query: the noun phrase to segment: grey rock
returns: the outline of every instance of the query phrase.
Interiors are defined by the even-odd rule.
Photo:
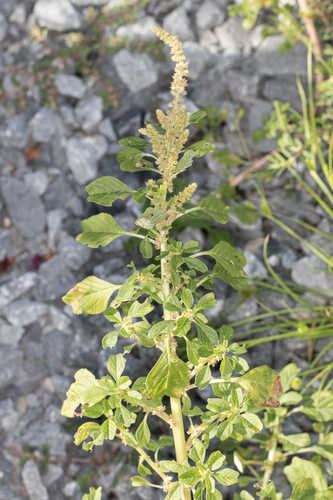
[[[284,102],[290,102],[291,106],[300,111],[301,109],[301,102],[298,90],[296,83],[296,78],[294,77],[289,78],[285,77],[281,78],[271,78],[266,81],[263,87],[263,96],[271,101],[278,100]]]
[[[191,100],[200,107],[205,107],[211,105],[216,106],[218,102],[219,104],[225,100],[226,94],[228,90],[228,85],[225,77],[226,71],[232,67],[234,62],[233,57],[227,56],[221,56],[217,61],[214,67],[203,73],[200,78],[195,83],[192,91],[190,95]],[[215,85],[217,81],[219,85]]]
[[[29,290],[36,284],[37,278],[36,273],[32,272],[28,272],[14,278],[9,282],[0,287],[0,310],[11,302],[12,302],[23,294]]]
[[[110,141],[115,142],[117,141],[117,135],[110,119],[109,118],[105,118],[100,124],[98,129],[99,133],[103,135],[109,139]]]
[[[67,180],[64,175],[59,175],[54,181],[50,183],[48,190],[44,196],[44,201],[48,211],[55,210],[59,209],[59,206],[66,210],[68,210],[75,215],[82,216],[83,212],[83,206],[82,202],[71,188]]]
[[[218,38],[215,33],[214,30],[207,30],[201,33],[200,34],[199,39],[201,47],[203,48],[212,54],[216,54],[220,51],[220,47],[219,43]]]
[[[4,15],[0,12],[0,42],[2,42],[6,36],[8,28],[8,24]]]
[[[226,77],[228,84],[228,89],[230,94],[232,98],[235,102],[239,103],[239,101],[247,101],[253,99],[257,95],[259,83],[259,79],[258,75],[254,74],[247,74],[241,71],[229,70],[226,75]]]
[[[141,40],[147,41],[156,37],[152,29],[153,26],[156,26],[156,22],[154,18],[150,16],[146,16],[134,23],[121,26],[116,30],[116,35],[120,37],[127,37],[131,42],[138,38]]]
[[[228,319],[230,322],[234,322],[243,319],[249,318],[257,313],[258,308],[256,300],[253,296],[251,298],[245,301],[238,306],[236,310],[235,310],[230,314],[228,314]],[[226,301],[226,305],[225,310],[227,313],[230,305],[229,301]]]
[[[326,292],[329,296],[333,296],[333,275],[327,271],[327,266],[323,261],[314,255],[301,258],[295,265],[292,270],[292,279],[298,284],[307,287],[317,288]]]
[[[30,188],[36,192],[36,194],[40,196],[44,194],[46,190],[48,185],[49,179],[45,172],[41,170],[40,170],[33,172],[29,172],[25,175],[24,179],[24,183]]]
[[[124,259],[120,257],[112,256],[104,262],[95,266],[93,271],[96,276],[102,279],[112,281],[114,274],[118,271],[124,267]]]
[[[47,471],[43,479],[44,483],[46,487],[50,487],[51,485],[57,481],[64,475],[64,471],[63,470],[60,466],[53,464],[48,464]]]
[[[38,0],[34,8],[34,14],[39,25],[52,30],[61,31],[65,31],[75,29],[79,29],[81,26],[81,18],[79,14],[68,0]]]
[[[86,144],[89,144],[95,149],[97,160],[100,160],[105,155],[108,150],[108,144],[104,136],[100,135],[92,135],[94,136],[89,136],[84,138]]]
[[[26,299],[22,299],[12,303],[7,307],[5,311],[5,315],[8,321],[13,325],[19,327],[23,327],[28,325],[40,319],[43,315],[47,314],[48,310],[48,305],[39,302],[31,301]]]
[[[186,41],[183,45],[184,53],[188,62],[189,66],[190,79],[194,80],[197,79],[202,72],[209,61],[210,57],[209,58],[210,54],[206,51],[196,42],[190,41]]]
[[[72,499],[75,494],[80,492],[80,488],[78,483],[74,480],[73,480],[66,483],[63,489],[63,493],[65,497],[65,498],[69,498]]]
[[[5,344],[10,345],[14,347],[18,344],[24,333],[24,329],[21,327],[10,325],[4,321],[0,320],[0,344]]]
[[[28,495],[31,500],[36,500],[37,498],[40,500],[48,500],[49,497],[46,489],[42,482],[38,467],[33,460],[28,460],[24,465],[22,472],[22,477],[24,485],[27,491]]]
[[[272,104],[264,100],[256,99],[251,105],[247,116],[248,122],[247,129],[248,127],[248,139],[249,143],[254,150],[262,152],[269,152],[273,150],[275,145],[275,140],[271,139],[264,139],[258,142],[259,143],[254,143],[253,138],[253,133],[259,129],[263,128],[263,118],[269,115],[273,109]]]
[[[14,116],[7,119],[2,128],[0,132],[0,139],[5,147],[11,147],[19,149],[25,148],[28,142],[28,130],[26,116],[23,114],[18,114]]]
[[[55,78],[55,85],[58,92],[62,95],[75,98],[80,100],[84,95],[86,91],[86,86],[83,81],[79,78],[75,76],[62,73],[58,73]]]
[[[11,428],[15,427],[18,421],[19,417],[18,412],[15,410],[12,399],[5,399],[7,400],[2,400],[0,403],[0,425],[4,430],[8,432]]]
[[[56,244],[62,224],[62,222],[66,215],[66,211],[60,207],[59,209],[55,209],[48,212],[47,216],[48,238],[48,244],[49,248],[55,248]]]
[[[77,242],[72,236],[66,235],[62,240],[59,247],[59,252],[60,256],[65,264],[69,269],[77,270],[85,264],[89,259],[91,255],[91,249],[88,247]]]
[[[147,54],[140,54],[138,53],[134,54],[124,48],[114,56],[113,60],[117,73],[124,84],[128,87],[131,92],[136,93],[156,83],[158,79],[158,72],[155,64]]]
[[[175,9],[169,14],[164,18],[163,24],[163,28],[168,32],[174,35],[177,35],[181,41],[194,41],[194,35],[191,27],[190,20],[188,16],[185,8],[182,6]]]
[[[2,259],[9,255],[11,247],[11,244],[10,231],[1,228],[0,233],[0,259]],[[1,208],[0,206],[0,210],[1,212]]]
[[[22,352],[11,346],[5,345],[1,346],[0,353],[0,364],[1,368],[0,373],[0,390],[5,388],[16,380],[18,367],[22,366]]]
[[[84,184],[96,178],[97,174],[97,168],[98,155],[96,149],[91,141],[86,138],[77,136],[70,139],[67,143],[67,148],[66,148],[68,164],[76,180],[79,184]]]
[[[205,30],[213,28],[217,26],[222,23],[225,19],[225,13],[221,11],[217,4],[211,0],[205,0],[197,11],[196,16],[196,21],[197,27],[201,30]]]
[[[72,438],[70,434],[64,431],[59,423],[37,422],[28,427],[25,428],[22,437],[22,441],[36,448],[40,448],[43,444],[48,443],[51,455],[62,457],[66,455],[66,446],[70,443],[72,443]],[[34,500],[39,499],[40,498],[36,496]]]
[[[306,241],[316,247],[325,252],[329,255],[333,255],[333,242],[329,239],[325,238],[318,233],[313,233],[308,237]],[[333,226],[328,219],[323,219],[317,227],[317,229],[328,235],[332,235]],[[300,243],[305,254],[312,255],[312,250],[307,247],[304,242]]]
[[[254,254],[248,251],[243,251],[243,253],[246,258],[247,263],[245,267],[244,266],[244,270],[249,278],[262,278],[266,277],[268,273],[266,268]]]
[[[283,35],[277,35],[266,38],[259,47],[256,53],[255,58],[258,74],[273,76],[284,75],[288,74],[293,75],[297,75],[297,74],[305,76],[307,73],[306,63],[307,57],[306,58],[307,49],[301,42],[297,43],[293,48],[282,54],[277,51],[284,40]]]
[[[292,249],[285,246],[284,252],[283,253],[281,257],[281,262],[282,266],[286,269],[292,269],[294,266],[297,260],[297,255]]]
[[[79,123],[84,130],[89,133],[93,131],[98,125],[101,121],[103,116],[103,101],[100,97],[96,96],[91,96],[81,100],[78,104],[75,110],[76,117]]]
[[[79,125],[75,116],[75,115],[74,111],[72,107],[67,106],[63,105],[65,106],[61,106],[59,110],[62,117],[64,123],[68,128],[72,129],[79,128]]]
[[[49,142],[56,131],[57,126],[56,122],[58,117],[51,109],[44,107],[37,112],[32,119],[29,124],[32,135],[33,140],[37,142],[45,143]]]
[[[248,53],[250,50],[250,45],[249,40],[250,36],[248,31],[243,28],[241,18],[229,18],[223,25],[219,26],[215,29],[215,33],[219,41],[220,47],[224,50],[225,54],[232,55],[237,55],[243,53]]]
[[[13,178],[7,177],[2,177],[1,187],[2,195],[6,203],[10,218],[17,229],[26,237],[35,237],[42,233],[44,229],[46,220],[44,208],[37,194],[27,188],[25,184]]]
[[[52,375],[58,373],[62,373],[68,356],[69,336],[62,332],[58,330],[53,330],[43,336],[42,341],[45,354],[45,358],[46,364],[48,368],[48,373]]]
[[[18,4],[14,9],[9,19],[11,23],[16,23],[20,25],[24,24],[26,20],[26,9],[25,5],[21,4]]]
[[[81,6],[79,7],[91,5],[96,6],[100,6],[104,5],[109,1],[107,0],[71,0],[71,3],[74,5]]]
[[[73,287],[76,281],[72,273],[65,264],[61,256],[55,256],[40,266],[38,276],[38,288],[37,293],[41,300],[52,300],[61,298],[69,289]]]

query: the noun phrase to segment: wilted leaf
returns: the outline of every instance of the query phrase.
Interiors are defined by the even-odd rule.
[[[280,404],[278,400],[282,393],[282,389],[280,377],[276,371],[265,365],[253,369],[237,379],[238,383],[249,393],[250,397],[254,402],[258,406],[278,407]]]
[[[64,303],[71,304],[74,314],[80,314],[84,313],[91,314],[100,314],[106,310],[109,300],[113,293],[120,288],[120,285],[115,285],[94,276],[89,276],[82,281],[76,284],[63,298]]]

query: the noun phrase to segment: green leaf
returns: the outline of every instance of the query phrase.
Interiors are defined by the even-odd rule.
[[[168,492],[165,498],[165,500],[181,500],[183,497],[183,486],[182,484],[178,482],[173,482],[175,483],[171,483],[170,488],[169,486]]]
[[[206,447],[203,442],[199,439],[198,438],[193,440],[192,446],[189,452],[189,457],[196,463],[204,463],[206,452]]]
[[[180,474],[179,478],[180,482],[192,488],[194,488],[196,485],[201,479],[201,475],[199,471],[192,467],[191,469],[181,474]]]
[[[145,239],[140,241],[139,248],[141,253],[143,257],[147,259],[151,259],[153,254],[153,246],[148,239],[149,238],[145,238]]]
[[[211,453],[207,461],[207,465],[210,470],[214,471],[222,467],[222,466],[225,461],[225,457],[220,451],[216,451],[212,453]]]
[[[282,389],[279,375],[276,371],[265,365],[253,369],[244,375],[238,378],[237,381],[249,394],[251,398],[257,406],[261,406],[276,407],[280,405],[278,399],[282,393]]]
[[[230,407],[226,399],[214,398],[208,398],[207,403],[207,409],[215,413],[223,413],[230,410]]]
[[[197,156],[195,151],[191,150],[187,150],[179,161],[177,167],[175,171],[176,175],[182,172],[191,166],[193,162],[193,159]]]
[[[181,473],[185,472],[188,468],[188,466],[186,465],[177,463],[175,460],[160,460],[159,462],[159,466],[161,471],[166,473],[171,472],[177,473]]]
[[[219,482],[223,485],[228,486],[232,485],[238,482],[238,480],[239,472],[229,468],[226,468],[222,470],[215,473],[214,476],[217,480]]]
[[[102,444],[104,440],[103,434],[102,434],[100,425],[98,423],[92,422],[86,422],[79,427],[74,436],[74,443],[78,446],[90,436],[91,436],[94,441],[98,435],[102,436],[102,442],[98,444]]]
[[[214,346],[218,344],[218,335],[216,331],[211,327],[204,323],[198,320],[195,320],[195,324],[198,334],[198,339],[200,343],[205,344],[212,345]]]
[[[204,389],[210,382],[211,378],[211,372],[209,366],[206,365],[201,368],[198,371],[195,379],[195,383],[200,390]]]
[[[154,324],[151,328],[149,332],[149,337],[154,338],[159,336],[163,334],[164,333],[170,333],[173,329],[174,325],[174,321],[172,320],[164,320]]]
[[[150,431],[147,423],[147,419],[145,418],[144,418],[137,429],[136,433],[135,435],[138,442],[141,447],[144,447],[149,443],[150,439]]]
[[[284,468],[284,472],[292,486],[295,486],[299,481],[303,481],[309,479],[312,481],[315,490],[321,491],[325,491],[327,488],[327,482],[319,466],[314,463],[310,461],[301,459],[297,457],[294,457],[290,465],[289,465]]]
[[[117,330],[113,330],[105,335],[102,340],[102,345],[103,349],[109,348],[111,349],[116,345],[118,338],[120,332]]]
[[[117,158],[121,170],[131,172],[135,172],[149,170],[155,170],[150,163],[143,159],[145,155],[145,153],[133,147],[126,147],[118,153]]]
[[[82,500],[101,500],[102,498],[102,488],[100,487],[96,489],[94,488],[90,488],[88,493],[83,496]]]
[[[240,493],[240,500],[255,500],[255,499],[251,494],[244,490],[243,489]]]
[[[135,222],[136,225],[145,229],[150,230],[154,229],[157,223],[162,222],[165,218],[165,214],[160,210],[155,207],[148,207],[139,217]]]
[[[238,156],[232,153],[229,150],[225,149],[224,149],[216,151],[213,155],[213,158],[217,161],[223,166],[233,168],[231,167],[236,167],[243,163],[243,160]]]
[[[226,224],[229,220],[230,207],[224,204],[220,199],[215,196],[210,194],[203,201],[200,206],[201,210],[202,210],[208,215],[218,222],[222,224]]]
[[[140,137],[134,136],[129,136],[118,141],[121,146],[126,146],[134,148],[143,148],[149,145],[149,143],[144,139]]]
[[[311,441],[309,434],[305,433],[296,433],[298,434],[293,434],[283,435],[281,438],[284,450],[287,451],[297,452],[298,449],[302,448],[307,447],[310,445]]]
[[[208,271],[207,265],[204,262],[197,258],[192,257],[188,257],[184,259],[184,261],[189,268],[192,269],[193,269],[202,273],[204,273]]]
[[[312,419],[316,420],[319,422],[328,422],[333,420],[333,391],[323,390],[321,391],[317,391],[312,394],[307,404],[302,407],[302,411],[308,416]]]
[[[96,248],[99,246],[105,246],[112,242],[116,238],[123,236],[127,234],[120,226],[111,215],[104,213],[100,213],[100,214],[92,216],[82,221],[81,225],[83,232],[77,236],[77,239],[80,243],[85,244],[91,248]]]
[[[219,265],[223,268],[233,277],[243,277],[244,275],[243,267],[246,265],[246,259],[242,253],[238,250],[225,241],[221,241],[216,245],[209,251],[205,253],[213,257]]]
[[[217,303],[213,292],[210,292],[200,298],[196,306],[196,310],[200,311],[201,310],[206,310],[211,309],[215,307]]]
[[[167,311],[174,312],[180,312],[182,311],[182,307],[181,303],[178,298],[174,295],[170,295],[167,301],[164,306]]]
[[[75,409],[81,404],[86,404],[92,406],[102,400],[108,395],[112,393],[113,385],[112,381],[106,377],[98,381],[93,374],[88,369],[79,369],[75,375],[75,382],[70,387],[67,393],[67,397],[62,406],[61,413],[64,416],[72,418],[74,415]]]
[[[300,368],[294,363],[290,363],[283,368],[280,373],[282,387],[284,392],[285,392],[289,390],[293,381],[295,377],[297,377],[300,371]]]
[[[257,210],[254,205],[250,202],[246,201],[242,204],[235,204],[233,209],[236,215],[241,222],[245,224],[251,225],[255,224],[258,218],[259,214]]]
[[[214,144],[206,140],[200,140],[190,145],[185,151],[194,151],[195,153],[195,157],[201,157],[214,152],[215,146]]]
[[[126,361],[122,354],[116,354],[118,355],[113,355],[109,356],[107,363],[107,368],[109,372],[116,381],[120,378],[125,368],[126,362]]]
[[[207,112],[203,110],[200,110],[193,113],[189,116],[189,122],[195,125],[197,125],[207,116]]]
[[[132,318],[136,317],[143,317],[150,313],[154,308],[149,298],[148,298],[143,302],[141,303],[138,301],[133,302],[128,312],[128,316]]]
[[[84,313],[91,314],[100,314],[106,310],[109,300],[113,293],[120,288],[120,285],[115,285],[94,276],[89,276],[82,281],[76,284],[63,298],[64,303],[72,305],[73,314],[80,314]]]
[[[166,395],[172,397],[172,396],[179,397],[183,394],[184,388],[189,384],[189,370],[186,364],[174,353],[163,352],[163,353],[160,357],[147,376],[146,381],[146,385],[148,392],[154,396],[159,397]]]
[[[250,413],[245,413],[241,415],[241,419],[243,424],[246,429],[249,428],[252,434],[254,432],[259,432],[263,429],[263,425],[260,419],[256,414]]]
[[[146,486],[150,486],[151,484],[148,480],[140,476],[133,476],[129,479],[131,479],[131,483],[133,487],[139,487]]]
[[[173,334],[180,337],[183,337],[187,334],[191,327],[191,322],[188,318],[184,317],[180,317],[177,321],[176,325],[176,329],[174,330]]]
[[[188,359],[191,364],[196,365],[197,365],[199,359],[197,346],[196,346],[194,342],[191,341],[186,338],[186,350]]]
[[[88,197],[88,201],[97,203],[97,204],[109,207],[111,207],[113,202],[117,199],[125,199],[133,193],[133,190],[121,181],[116,178],[109,176],[103,176],[98,179],[90,184],[85,188],[89,195]]]
[[[183,302],[187,309],[191,309],[192,306],[194,301],[192,293],[188,288],[183,288],[181,293],[181,297]]]

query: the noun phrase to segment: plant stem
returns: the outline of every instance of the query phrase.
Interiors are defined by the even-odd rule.
[[[278,441],[279,425],[275,425],[273,429],[272,439],[271,442],[271,446],[269,450],[265,467],[265,471],[262,483],[262,489],[264,489],[268,484],[271,478],[274,469],[275,461],[275,456],[277,448]],[[263,495],[260,495],[261,498],[263,498]]]
[[[188,462],[185,438],[181,401],[179,397],[170,397],[171,412],[173,421],[172,430],[176,454],[176,459],[179,464],[187,464]],[[170,273],[169,273],[167,257],[161,258],[161,275],[163,286],[164,301],[166,301],[170,292]],[[191,500],[191,493],[190,489],[184,487],[183,494],[183,500]],[[170,312],[163,307],[164,318],[165,320],[172,319]],[[165,241],[161,243],[161,252],[162,254],[167,251],[167,242]],[[170,344],[168,341],[166,348],[170,349]]]

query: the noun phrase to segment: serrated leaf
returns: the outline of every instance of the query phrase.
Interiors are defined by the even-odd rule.
[[[101,500],[102,498],[102,488],[100,487],[96,489],[94,488],[90,488],[88,493],[83,496],[82,500]]]
[[[72,305],[73,314],[80,314],[84,313],[91,314],[100,314],[106,310],[109,300],[113,293],[121,287],[108,282],[94,276],[89,276],[82,281],[76,284],[63,298],[64,303]]]
[[[172,396],[179,397],[183,394],[185,388],[189,382],[189,370],[186,364],[174,353],[163,352],[163,353],[160,357],[147,376],[146,381],[146,385],[148,392],[154,396],[159,397],[166,395],[172,397]]]
[[[230,486],[237,483],[238,481],[239,472],[229,468],[225,468],[220,471],[216,472],[214,475],[218,482],[225,486]]]
[[[85,188],[89,195],[88,197],[88,201],[96,203],[103,206],[111,207],[113,202],[117,199],[125,199],[130,196],[133,192],[133,190],[121,181],[111,176],[102,176],[95,181],[90,184]]]
[[[153,246],[147,238],[144,238],[146,239],[140,241],[139,248],[141,253],[143,257],[147,259],[151,259],[153,254]]]
[[[282,389],[279,375],[276,371],[265,365],[253,369],[237,379],[238,383],[248,392],[255,404],[261,407],[265,406],[272,407],[276,407],[280,405],[278,399],[282,393]]]
[[[109,356],[107,363],[107,368],[109,372],[116,381],[120,378],[125,368],[126,362],[125,357],[121,354],[116,354],[118,355],[113,355]]]
[[[88,369],[79,369],[74,376],[75,382],[70,387],[67,393],[67,397],[62,406],[61,415],[72,418],[74,415],[75,409],[81,404],[86,404],[92,406],[102,400],[108,395],[112,393],[112,383],[111,379],[109,380],[105,377],[99,381]]]
[[[149,143],[144,139],[140,137],[134,136],[128,136],[130,137],[123,138],[118,141],[121,146],[124,146],[136,148],[143,148],[149,145]]]
[[[224,204],[220,199],[215,196],[210,194],[203,201],[200,206],[201,210],[218,222],[222,224],[226,224],[229,220],[230,207]]]
[[[99,246],[105,246],[112,242],[116,238],[123,236],[127,234],[120,226],[111,215],[104,213],[100,213],[100,214],[92,216],[82,221],[81,225],[83,232],[78,235],[76,239],[81,243],[85,244],[91,248],[96,248]]]

